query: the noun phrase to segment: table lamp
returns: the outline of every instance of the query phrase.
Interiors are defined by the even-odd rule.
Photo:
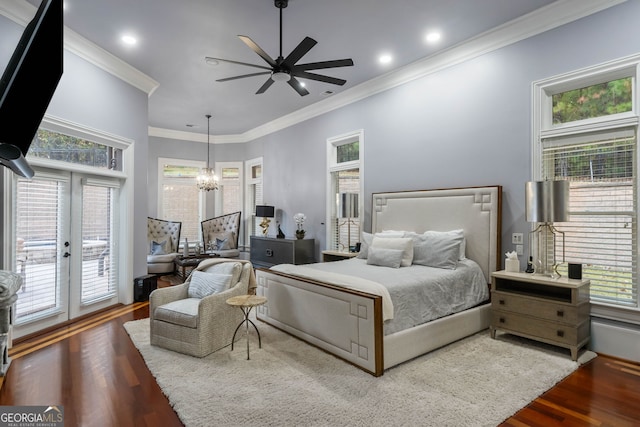
[[[569,181],[564,180],[528,181],[525,186],[525,201],[526,221],[538,224],[536,228],[529,233],[530,243],[535,239],[536,247],[535,273],[554,278],[561,277],[557,270],[559,265],[556,261],[556,241],[558,237],[562,237],[562,262],[565,262],[565,233],[558,230],[554,227],[553,222],[565,222],[569,220],[568,206],[569,202]],[[531,250],[532,256],[535,251]]]
[[[342,218],[346,220],[338,226],[339,228],[347,224],[347,244],[345,245],[339,242],[339,245],[348,250],[346,251],[351,251],[351,224],[356,225],[352,218],[358,218],[359,214],[358,193],[348,193],[339,193],[337,202],[338,206],[338,218]]]
[[[256,217],[262,217],[262,222],[259,224],[262,229],[262,234],[266,237],[269,228],[270,222],[270,218],[274,218],[274,210],[275,212],[274,206],[262,205],[256,205]]]

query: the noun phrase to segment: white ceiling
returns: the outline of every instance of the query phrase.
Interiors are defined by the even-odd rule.
[[[216,79],[260,71],[249,67],[225,63],[215,66],[206,65],[203,57],[210,56],[264,65],[264,61],[238,39],[237,35],[249,36],[272,57],[278,57],[279,11],[271,0],[65,0],[65,26],[131,65],[160,84],[149,98],[149,126],[160,130],[206,133],[206,114],[212,114],[211,135],[236,135],[241,134],[327,98],[321,94],[328,90],[337,94],[362,83],[466,41],[493,28],[554,2],[549,0],[291,0],[283,13],[283,57],[287,55],[306,35],[319,42],[299,63],[349,58],[356,64],[352,67],[319,70],[318,73],[346,79],[344,87],[306,80],[310,94],[301,98],[288,84],[275,83],[263,94],[254,94],[267,78],[262,76],[217,83]],[[135,34],[140,40],[134,47],[126,46],[119,39],[124,32]],[[425,42],[424,37],[432,29],[442,33],[441,41],[433,46]],[[378,63],[378,56],[386,51],[394,57],[393,63],[385,66]],[[38,6],[41,0],[27,0],[33,5]]]

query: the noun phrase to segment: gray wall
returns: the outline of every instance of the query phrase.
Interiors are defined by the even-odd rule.
[[[640,1],[632,0],[602,12],[366,99],[248,143],[244,159],[264,156],[265,202],[282,209],[282,229],[290,236],[295,228],[292,217],[299,210],[308,216],[307,236],[318,240],[316,250],[325,249],[325,147],[327,138],[360,129],[365,131],[365,218],[370,217],[371,192],[499,184],[503,186],[503,251],[513,250],[510,237],[512,232],[528,233],[529,225],[524,219],[524,183],[531,178],[531,87],[533,81],[640,52],[640,28],[635,20],[640,14]],[[230,150],[237,151],[237,146],[217,145],[216,156],[226,157]],[[370,229],[370,222],[367,218],[364,229]]]
[[[47,114],[109,133],[121,136],[135,141],[134,204],[134,221],[132,238],[134,242],[133,271],[134,277],[146,274],[146,225],[147,203],[145,195],[147,188],[148,135],[148,99],[147,94],[139,90],[71,53],[64,51],[64,73],[48,109]],[[13,51],[24,28],[0,15],[0,63],[3,69]]]

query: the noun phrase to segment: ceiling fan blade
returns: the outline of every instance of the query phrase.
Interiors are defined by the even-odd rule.
[[[265,66],[252,64],[248,63],[230,60],[218,58],[209,57],[205,57],[205,60],[210,60],[229,63],[242,65],[247,66],[264,69],[267,70],[271,70],[271,68]]]
[[[256,93],[257,94],[261,94],[265,92],[274,82],[271,78],[270,76],[267,81],[260,87]]]
[[[328,76],[321,75],[313,73],[309,73],[304,71],[298,71],[296,70],[291,72],[292,76],[294,76],[323,82],[338,85],[344,85],[346,82],[346,80]]]
[[[353,66],[354,64],[352,59],[342,59],[338,60],[323,61],[319,62],[295,65],[292,70],[298,70],[302,71],[322,69],[342,67]]]
[[[241,41],[242,41],[251,49],[257,54],[261,57],[272,67],[276,67],[277,65],[275,61],[259,46],[250,38],[242,35],[238,35]]]
[[[309,94],[309,92],[302,86],[301,82],[294,77],[292,76],[290,80],[287,82],[300,96],[304,96]]]
[[[265,72],[262,72],[254,73],[243,75],[226,78],[215,80],[218,82],[224,82],[239,79],[256,76],[271,74],[270,70]]]
[[[299,60],[312,48],[317,44],[317,41],[309,37],[305,37],[303,41],[299,43],[297,47],[287,56],[283,62],[284,65],[291,67]]]

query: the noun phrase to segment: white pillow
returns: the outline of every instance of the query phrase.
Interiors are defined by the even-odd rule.
[[[213,265],[208,268],[204,271],[209,273],[226,274],[232,274],[231,284],[234,285],[239,281],[242,270],[242,264],[239,262],[222,262]]]
[[[411,265],[413,258],[413,240],[409,237],[380,237],[376,235],[373,238],[371,247],[390,249],[398,249],[403,251],[401,266],[406,267]]]
[[[192,272],[188,290],[188,298],[203,298],[210,295],[219,293],[229,288],[231,284],[232,274],[227,274],[209,273],[196,270]]]
[[[462,240],[460,247],[458,260],[462,260],[466,258],[466,240],[464,237],[464,229],[455,229],[457,230],[452,230],[444,232],[436,231],[428,231],[423,234],[428,233],[434,235],[443,235],[443,237],[449,236],[450,237],[456,239],[461,236]]]
[[[395,268],[399,268],[402,262],[404,251],[400,249],[392,249],[380,248],[373,246],[369,247],[369,252],[367,260],[367,264],[372,265]]]
[[[370,233],[364,232],[362,234],[362,240],[360,250],[356,258],[363,259],[367,259],[368,255],[368,250],[372,243],[373,237],[394,238],[405,237],[406,232],[402,231],[384,230],[381,232],[379,232],[374,235]]]
[[[413,264],[422,265],[438,268],[451,269],[456,269],[459,257],[461,244],[463,240],[462,234],[458,233],[453,233],[431,232],[428,231],[421,235],[417,235],[413,237],[414,246],[413,259]]]

